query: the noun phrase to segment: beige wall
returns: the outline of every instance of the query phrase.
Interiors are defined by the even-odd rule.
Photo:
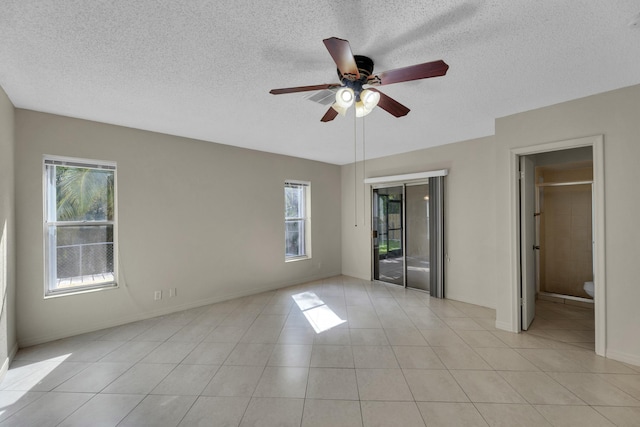
[[[610,357],[640,365],[640,340],[634,339],[640,329],[640,312],[637,308],[640,298],[640,228],[638,224],[640,169],[638,163],[640,156],[640,85],[639,85],[497,119],[495,136],[452,144],[395,156],[366,161],[367,177],[382,176],[449,168],[451,173],[446,179],[445,216],[446,250],[450,258],[445,267],[446,294],[448,298],[496,308],[496,324],[501,328],[515,331],[519,328],[514,318],[517,283],[513,282],[511,268],[515,254],[511,253],[512,237],[515,230],[512,221],[510,160],[512,149],[600,134],[604,135],[604,146],[606,263],[606,354]],[[358,196],[354,198],[354,164],[342,166],[342,205],[343,273],[362,278],[370,278],[370,219],[363,221],[363,213],[369,209],[369,199],[363,200],[363,184],[357,187]],[[358,227],[354,226],[354,203],[357,203]],[[363,167],[358,163],[358,177]]]
[[[537,187],[539,220],[539,281],[540,291],[586,298],[591,298],[584,290],[584,282],[593,281],[592,218],[592,184],[587,184],[576,185]],[[540,166],[535,167],[536,183],[564,183],[593,181],[593,169],[591,161],[548,167]],[[589,167],[581,167],[586,163]]]
[[[378,159],[368,160],[365,169],[368,177],[388,176],[449,168],[449,174],[445,179],[445,251],[449,258],[445,263],[446,297],[489,307],[495,307],[494,258],[496,236],[494,232],[495,190],[493,176],[495,160],[493,136]],[[354,201],[354,168],[353,164],[342,167],[342,213],[343,273],[365,279],[371,279],[370,220],[371,222],[369,190],[364,188],[361,178]],[[358,176],[362,176],[362,163],[357,166]],[[357,217],[353,212],[357,201]],[[363,201],[363,190],[368,198]],[[359,222],[355,227],[356,216]]]
[[[3,370],[7,368],[11,354],[16,348],[15,313],[15,228],[14,169],[14,107],[1,87],[0,90],[0,295],[2,295],[0,321],[0,357],[1,375]]]
[[[333,165],[75,119],[23,110],[16,110],[16,181],[18,304],[18,342],[23,346],[207,303],[341,273],[340,220],[340,168]],[[117,175],[119,240],[120,289],[47,299],[43,299],[42,174],[42,158],[44,154],[116,161],[118,165]],[[284,183],[286,179],[311,181],[313,259],[284,263]],[[163,300],[153,301],[154,290],[163,290]],[[168,289],[177,287],[177,297],[168,298]]]
[[[640,156],[640,85],[629,87],[503,118],[496,120],[496,182],[497,187],[495,230],[498,237],[496,267],[497,298],[496,302],[497,320],[501,326],[517,328],[512,322],[513,294],[515,287],[511,279],[510,237],[511,233],[509,177],[509,158],[511,149],[599,134],[604,134],[604,154],[606,279],[604,284],[606,295],[606,354],[610,357],[640,365],[640,340],[635,338],[640,327],[640,312],[637,308],[640,297],[640,228],[638,224],[640,169],[638,163]]]

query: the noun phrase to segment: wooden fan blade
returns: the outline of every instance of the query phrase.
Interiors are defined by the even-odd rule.
[[[382,72],[376,75],[369,77],[368,83],[374,85],[385,85],[440,76],[445,75],[449,67],[443,60],[435,61]]]
[[[322,84],[320,85],[316,85],[296,87],[276,89],[272,89],[269,93],[276,95],[281,94],[295,93],[298,92],[313,91],[325,89],[336,88],[341,87],[341,84]]]
[[[325,39],[323,41],[327,49],[335,62],[340,73],[346,78],[353,81],[359,79],[360,76],[356,62],[351,50],[349,42],[345,40],[334,37]]]
[[[325,114],[321,119],[321,122],[327,122],[333,120],[338,114],[338,112],[334,109],[331,107],[330,107]]]
[[[383,109],[389,113],[396,117],[401,117],[406,115],[409,113],[410,109],[403,105],[398,102],[392,98],[377,90],[372,88],[368,89],[380,93],[380,99],[377,106]]]

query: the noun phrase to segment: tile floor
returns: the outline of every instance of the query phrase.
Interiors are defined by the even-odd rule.
[[[346,277],[337,277],[133,323],[20,350],[0,387],[0,426],[390,426],[640,426],[640,368],[595,356],[593,352],[593,310],[544,302],[538,303],[538,315],[529,333],[514,334],[494,329],[494,310],[454,301],[431,299],[427,294]]]

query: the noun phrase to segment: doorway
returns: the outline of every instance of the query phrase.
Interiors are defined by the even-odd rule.
[[[592,307],[591,333],[595,338],[595,352],[601,356],[604,352],[605,318],[604,313],[604,204],[602,178],[602,136],[594,136],[522,149],[512,150],[518,184],[514,193],[517,210],[517,269],[518,297],[517,308],[518,330],[523,331],[531,328],[537,309],[548,314],[549,302],[553,301],[551,310],[563,310],[561,304],[569,304],[563,307]],[[593,297],[585,291],[587,282],[591,282]],[[541,319],[544,325],[549,325],[549,317]]]
[[[443,248],[443,177],[439,176],[420,181],[397,184],[385,184],[377,185],[372,188],[372,273],[373,279],[422,291],[429,292],[433,297],[444,298]]]

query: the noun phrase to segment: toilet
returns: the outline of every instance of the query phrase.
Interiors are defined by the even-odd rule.
[[[583,288],[586,293],[593,298],[594,298],[594,282],[592,281],[587,281],[589,282],[584,282],[584,284]]]

